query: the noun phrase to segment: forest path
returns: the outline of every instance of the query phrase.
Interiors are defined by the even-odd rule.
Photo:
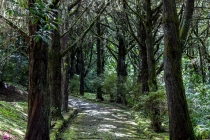
[[[139,140],[139,137],[137,131],[137,125],[133,119],[132,120],[131,113],[127,110],[122,108],[115,105],[104,104],[100,103],[96,103],[75,97],[70,97],[69,101],[69,105],[72,107],[76,108],[80,111],[79,112],[77,116],[65,129],[61,134],[59,137],[62,140],[117,140]]]

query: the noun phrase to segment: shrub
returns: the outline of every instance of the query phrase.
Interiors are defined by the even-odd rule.
[[[160,126],[163,122],[167,113],[167,106],[166,95],[165,91],[159,90],[156,92],[150,92],[146,95],[147,94],[143,95],[140,96],[138,101],[134,106],[133,108],[134,110],[142,112],[143,114],[149,117],[151,121],[151,125],[153,128],[155,132],[159,132],[164,130],[161,128],[155,128]]]
[[[195,92],[194,94],[192,93],[187,92],[186,96],[187,98],[189,109],[190,114],[196,137],[199,139],[205,139],[210,138],[210,118],[209,114],[210,110],[209,106],[210,104],[210,87],[209,85],[205,85],[201,84],[200,85],[193,88],[192,90],[196,91]]]
[[[80,80],[79,75],[76,75],[76,73],[70,81],[69,88],[70,93],[76,95],[74,94],[79,94],[80,84]]]
[[[116,73],[114,73],[107,75],[105,74],[104,76],[104,80],[102,84],[102,90],[105,94],[109,94],[111,99],[109,100],[115,100],[114,97],[116,97],[117,89],[117,77]]]

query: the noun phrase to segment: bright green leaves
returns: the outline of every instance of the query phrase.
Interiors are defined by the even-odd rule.
[[[19,0],[17,1],[18,5],[19,5],[23,8],[25,8],[23,9],[27,8],[27,1],[25,0]]]
[[[19,0],[17,1],[13,0],[9,0],[8,4],[6,8],[6,14],[11,17],[12,16],[18,17],[22,17],[26,15],[27,11],[26,13],[27,5],[27,1],[25,0]]]
[[[51,3],[47,3],[42,1],[39,1],[35,3],[34,2],[33,6],[31,6],[29,10],[30,10],[30,15],[31,21],[33,24],[37,24],[35,23],[40,22],[42,24],[49,24],[49,21],[54,19],[54,12],[58,12],[57,11],[50,8]]]
[[[33,35],[35,41],[38,42],[41,38],[44,42],[49,43],[50,37],[50,35],[53,29],[57,29],[57,27],[56,25],[61,23],[61,21],[55,17],[55,16],[58,11],[59,10],[51,8],[53,7],[52,3],[48,1],[46,2],[42,0],[37,0],[36,3],[32,4],[32,5],[29,9],[30,15],[30,19],[32,24],[37,24],[39,29],[38,30],[35,35]]]

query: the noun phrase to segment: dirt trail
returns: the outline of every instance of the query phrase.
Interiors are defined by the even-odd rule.
[[[79,109],[79,111],[78,115],[73,121],[64,131],[59,137],[62,140],[81,140],[79,139],[86,140],[139,140],[138,134],[137,131],[137,125],[131,117],[131,116],[130,112],[126,110],[112,105],[104,104],[99,104],[84,100],[74,97],[70,97],[69,101],[69,105],[73,107],[75,107]]]

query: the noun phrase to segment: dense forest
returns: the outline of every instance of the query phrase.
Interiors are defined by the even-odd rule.
[[[28,113],[27,126],[25,140],[50,140],[50,120],[55,119],[63,119],[63,112],[68,112],[68,105],[69,95],[83,95],[88,92],[96,95],[96,101],[103,101],[108,98],[109,102],[123,105],[150,118],[152,128],[155,133],[168,132],[171,140],[190,140],[210,138],[210,46],[210,2],[205,0],[111,0],[0,0],[0,87],[10,84],[28,91]],[[167,126],[162,126],[163,122],[167,122]]]

